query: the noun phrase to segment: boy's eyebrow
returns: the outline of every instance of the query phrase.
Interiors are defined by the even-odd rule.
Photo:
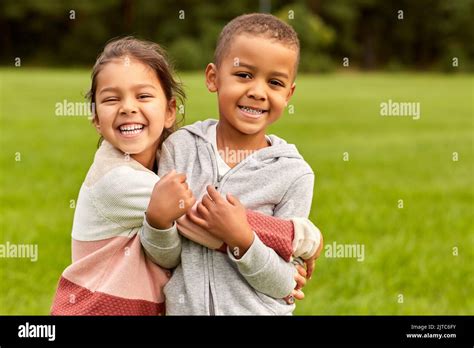
[[[244,67],[254,71],[258,69],[254,66],[246,63],[239,62],[239,65],[234,67],[236,68],[240,67]],[[289,75],[283,72],[274,71],[269,74],[273,76],[279,76],[288,79],[289,77]]]
[[[271,75],[274,76],[279,76],[287,79],[289,78],[288,74],[282,72],[274,71],[276,72],[272,72]]]
[[[237,68],[240,67],[245,67],[251,70],[256,70],[256,67],[252,65],[245,63],[239,62],[237,66],[233,66]]]
[[[115,91],[119,90],[119,88],[117,87],[104,87],[106,88],[102,88],[99,92],[99,94],[110,91],[114,92]],[[135,89],[148,87],[151,88],[156,89],[156,87],[154,85],[150,84],[138,84],[132,87],[135,88]]]

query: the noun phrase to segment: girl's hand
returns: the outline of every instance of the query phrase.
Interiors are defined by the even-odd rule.
[[[322,251],[323,247],[323,236],[321,232],[320,235],[320,244],[318,249],[314,255],[310,258],[303,261],[306,265],[307,275],[307,279],[311,279],[313,271],[314,271],[315,263],[315,262],[319,257]]]
[[[155,185],[153,190],[147,210],[146,215],[148,223],[153,227],[160,229],[167,229],[171,227],[176,219],[185,214],[185,212],[193,206],[196,200],[192,192],[189,188],[186,182],[186,175],[172,170],[158,181]]]
[[[237,198],[228,193],[226,199],[221,196],[214,187],[208,185],[207,190],[208,194],[204,196],[201,202],[196,206],[196,212],[189,210],[187,215],[190,220],[199,226],[209,231],[212,235],[226,243],[236,258],[242,257],[254,241],[254,235],[247,220],[246,209]]]

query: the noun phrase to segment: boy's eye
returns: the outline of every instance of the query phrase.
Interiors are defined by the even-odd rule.
[[[277,80],[271,80],[270,83],[271,84],[275,86],[279,86],[284,87],[284,85],[281,81]]]
[[[241,73],[236,73],[235,75],[242,78],[246,79],[250,79],[252,77],[251,74],[243,72],[239,72]]]

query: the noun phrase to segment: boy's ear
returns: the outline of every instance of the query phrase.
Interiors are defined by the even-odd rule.
[[[293,83],[287,96],[285,102],[286,100],[286,106],[294,93],[296,86],[296,85],[297,84]]]
[[[206,78],[206,85],[209,91],[212,92],[216,92],[217,90],[217,86],[216,82],[217,76],[217,69],[214,63],[209,63],[206,68],[205,74]]]
[[[167,111],[165,115],[164,126],[166,128],[170,128],[175,123],[176,117],[176,101],[174,98],[169,101]]]

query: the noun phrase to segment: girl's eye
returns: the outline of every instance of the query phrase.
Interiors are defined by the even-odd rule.
[[[284,87],[284,84],[281,82],[277,80],[271,80],[270,83],[271,84],[275,86],[279,86]]]
[[[102,101],[104,102],[114,102],[118,100],[118,98],[112,97],[108,98],[107,98]]]
[[[236,73],[235,75],[244,79],[250,79],[252,77],[251,74],[243,72],[241,73]]]
[[[144,99],[153,97],[150,95],[139,95],[139,99]]]

